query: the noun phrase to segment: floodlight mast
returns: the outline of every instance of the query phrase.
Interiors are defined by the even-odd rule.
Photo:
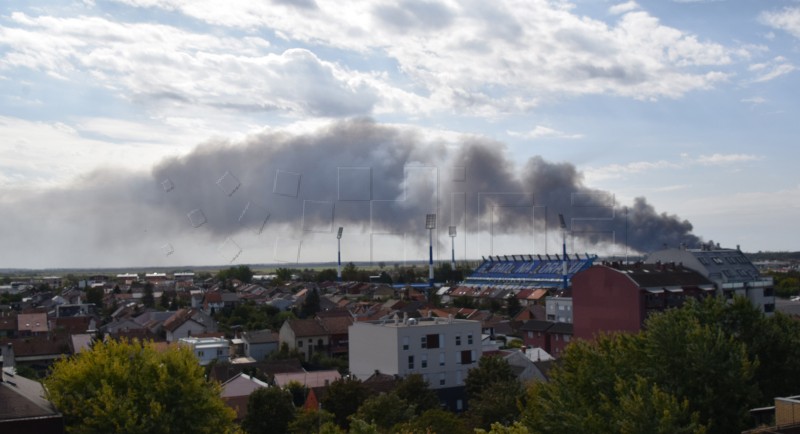
[[[567,289],[567,271],[568,263],[567,265],[568,258],[566,248],[566,238],[567,228],[565,220],[563,214],[559,214],[559,221],[562,234],[562,289]]]
[[[456,237],[457,227],[455,226],[449,226],[449,235],[451,238],[451,268],[452,272],[455,272],[456,266],[455,261],[454,238]]]
[[[343,231],[343,227],[339,227],[338,229],[337,236],[337,252],[338,256],[337,271],[337,282],[341,282],[342,277],[341,272],[341,239]]]
[[[426,227],[429,231],[429,287],[433,288],[434,284],[433,257],[432,238],[433,240],[433,231],[436,227],[436,214],[426,214]]]

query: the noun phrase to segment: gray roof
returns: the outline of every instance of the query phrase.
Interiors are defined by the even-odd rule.
[[[279,338],[278,334],[270,330],[260,330],[256,331],[250,331],[242,333],[242,339],[246,341],[250,344],[258,344],[265,343],[278,342]]]

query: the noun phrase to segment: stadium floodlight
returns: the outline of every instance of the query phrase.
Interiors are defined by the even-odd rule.
[[[341,283],[341,239],[343,232],[343,227],[339,227],[337,234],[337,281]]]
[[[567,272],[568,268],[568,264],[567,263],[569,259],[567,255],[566,246],[566,238],[567,228],[565,220],[563,214],[558,214],[559,218],[560,226],[562,230],[562,252],[563,256],[562,271],[562,289],[566,289],[568,285],[568,276]]]
[[[426,217],[426,229],[427,229],[431,230],[436,228],[436,214],[427,214]]]
[[[455,272],[456,266],[455,261],[454,238],[456,237],[457,227],[455,226],[449,226],[449,235],[451,238],[451,268],[452,272]]]
[[[426,214],[426,227],[429,231],[429,287],[433,289],[434,283],[433,258],[432,238],[433,240],[433,231],[436,227],[436,214]]]

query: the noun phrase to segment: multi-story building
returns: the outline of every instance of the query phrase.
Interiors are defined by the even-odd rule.
[[[648,316],[672,307],[679,307],[689,298],[700,298],[714,294],[714,285],[710,280],[695,270],[677,264],[630,264],[612,263],[601,265],[596,265],[575,275],[572,281],[572,288],[574,315],[574,337],[582,339],[591,339],[600,332],[639,332]]]
[[[549,321],[564,323],[573,323],[572,302],[572,298],[570,293],[565,292],[565,293],[548,296],[545,300],[546,312],[546,319]]]
[[[464,381],[470,369],[476,367],[482,352],[481,323],[477,321],[446,318],[395,318],[387,320],[354,323],[349,329],[349,365],[351,374],[364,381],[376,372],[403,377],[413,373],[422,375],[427,381],[430,388],[436,390],[441,400],[449,407],[457,411],[464,409],[464,399],[463,395]]]
[[[668,249],[655,252],[648,256],[646,263],[679,264],[698,272],[706,277],[714,283],[717,295],[731,299],[735,294],[749,299],[753,305],[758,307],[769,316],[775,311],[774,285],[771,277],[761,276],[757,268],[739,249],[727,249],[709,244],[699,249]]]

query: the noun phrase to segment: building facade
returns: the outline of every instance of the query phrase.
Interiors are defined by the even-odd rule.
[[[349,327],[349,366],[352,374],[364,381],[376,372],[403,377],[413,373],[420,374],[427,380],[431,389],[440,389],[456,387],[463,387],[468,371],[476,366],[482,353],[481,330],[481,323],[477,321],[443,318],[420,318],[402,319],[397,318],[390,320],[366,322],[358,322]]]
[[[572,291],[574,317],[573,325],[574,337],[582,339],[593,339],[599,332],[628,332],[635,333],[641,330],[648,316],[672,307],[679,307],[689,298],[700,298],[713,295],[715,290],[713,283],[697,271],[676,264],[630,264],[613,263],[601,265],[596,265],[574,276]]]
[[[646,262],[653,264],[681,264],[702,274],[714,283],[717,295],[731,299],[736,295],[748,298],[753,305],[760,308],[766,315],[773,315],[775,308],[774,285],[772,277],[762,276],[755,265],[738,249],[727,249],[709,244],[699,249],[668,249],[655,252],[649,255]]]

